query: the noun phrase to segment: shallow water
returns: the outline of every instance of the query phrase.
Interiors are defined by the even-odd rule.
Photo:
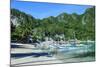
[[[57,58],[64,61],[64,62],[69,60],[70,58],[70,63],[72,60],[72,62],[76,60],[76,62],[78,57],[78,61],[94,61],[95,59],[95,43],[90,43],[89,45],[89,42],[87,46],[87,44],[83,44],[85,45],[81,47],[67,47],[58,51],[56,55]],[[75,60],[75,58],[76,58],[76,59]]]
[[[66,48],[66,46],[62,48],[56,48],[55,50],[51,51],[49,50],[51,49],[44,49],[42,52],[38,53],[40,52],[36,53],[38,52],[28,53],[19,53],[11,54],[11,58],[16,58],[16,59],[30,56],[33,56],[33,58],[37,58],[43,56],[51,58],[49,57],[53,58],[51,57],[56,57],[57,59],[62,61],[65,62],[71,62],[86,61],[94,61],[95,59],[95,43],[84,43],[84,45],[82,46],[67,46]],[[15,47],[11,47],[14,48],[22,48],[19,46],[13,46]],[[45,59],[40,59],[42,60],[38,60],[36,61],[41,61]],[[35,48],[36,51],[36,49],[35,47],[33,50],[33,52]],[[38,48],[37,50],[39,50]]]

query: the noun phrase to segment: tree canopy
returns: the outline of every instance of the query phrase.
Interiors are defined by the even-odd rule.
[[[63,34],[66,40],[69,39],[73,39],[73,35],[75,34],[76,38],[79,40],[95,40],[95,7],[91,7],[93,8],[88,8],[85,12],[84,14],[79,15],[75,13],[72,14],[62,13],[55,17],[51,16],[43,19],[37,19],[28,14],[25,13],[20,11],[20,10],[15,9],[11,9],[11,20],[12,18],[11,25],[11,38],[12,40],[16,40],[22,42],[27,42],[28,37],[31,35],[33,39],[34,40],[38,39],[40,40],[44,40],[44,37],[50,37],[54,39],[56,39],[56,35],[61,35]],[[17,24],[15,26],[14,23],[16,20]],[[74,34],[73,33],[74,31]]]

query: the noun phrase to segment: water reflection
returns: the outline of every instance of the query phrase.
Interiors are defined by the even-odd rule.
[[[29,53],[23,53],[11,54],[11,57],[14,58],[20,58],[29,56],[38,57],[42,56],[51,57],[55,56],[56,58],[60,59],[64,59],[64,57],[67,61],[68,58],[81,58],[90,57],[95,57],[95,43],[90,43],[86,44],[86,43],[82,46],[67,46],[66,48],[66,46],[62,48],[54,48],[53,50],[49,49],[41,49],[43,52],[38,53],[40,52],[36,53],[37,52]],[[13,46],[12,44],[13,49],[14,47],[18,47],[18,48],[21,46]],[[38,50],[38,49],[37,48],[37,50]],[[92,59],[93,59],[94,58],[92,58]]]
[[[45,56],[50,55],[47,53],[19,53],[15,54],[11,54],[11,57],[14,58],[20,58],[30,56],[36,57]]]

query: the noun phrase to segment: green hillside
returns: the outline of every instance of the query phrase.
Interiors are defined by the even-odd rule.
[[[59,35],[57,36],[62,36],[63,38],[61,39],[70,40],[68,39],[72,39],[74,38],[74,34],[75,36],[78,40],[95,40],[95,7],[91,7],[93,8],[88,8],[85,12],[84,14],[79,15],[75,13],[71,14],[66,13],[62,13],[55,17],[51,16],[46,18],[41,19],[37,19],[34,17],[33,17],[30,15],[20,11],[20,10],[15,9],[11,9],[11,40],[15,40],[19,42],[25,42],[23,43],[27,42],[28,38],[31,36],[34,42],[35,41],[37,40],[44,41],[45,36],[46,37],[49,37],[55,40],[59,40],[60,38],[56,36]]]

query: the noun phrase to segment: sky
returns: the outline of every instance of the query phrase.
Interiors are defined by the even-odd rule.
[[[26,13],[27,14],[29,14],[36,18],[41,19],[51,16],[56,16],[64,12],[64,13],[73,14],[71,13],[83,14],[87,8],[93,7],[90,5],[80,5],[68,4],[64,4],[52,3],[38,2],[30,2],[24,1],[26,2],[22,1],[11,0],[11,8],[14,8]]]

